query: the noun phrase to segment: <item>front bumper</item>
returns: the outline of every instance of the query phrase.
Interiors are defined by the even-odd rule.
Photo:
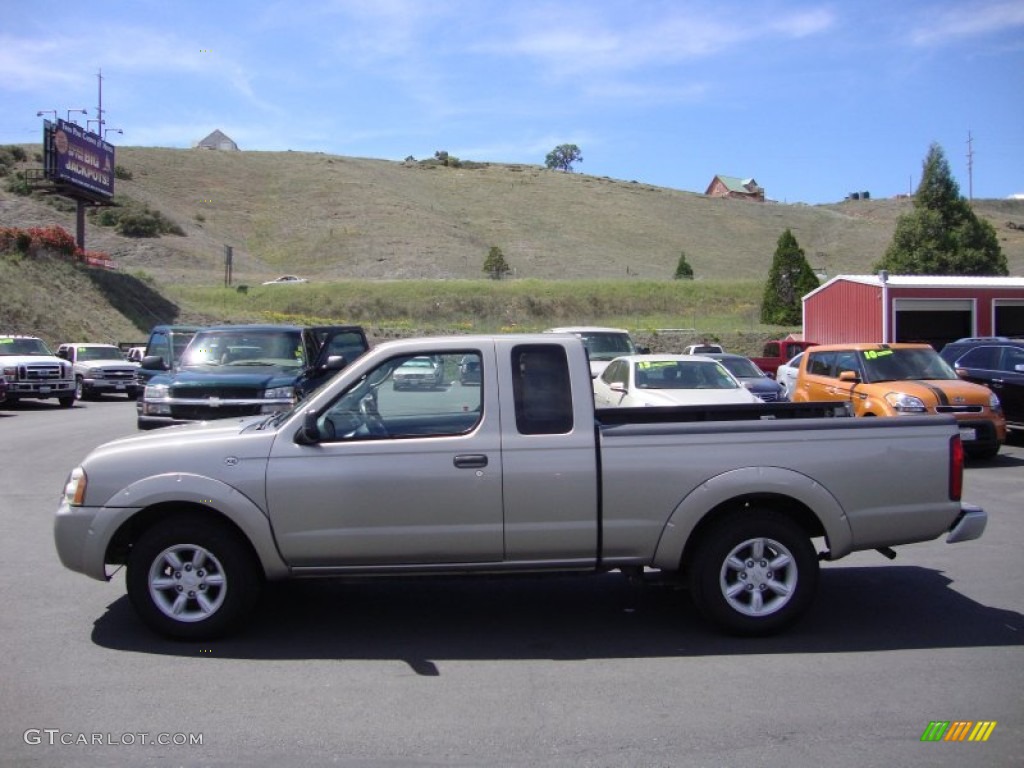
[[[83,380],[83,387],[85,391],[95,393],[133,393],[137,391],[138,387],[135,379],[122,380],[100,379],[91,379],[87,378]]]
[[[961,513],[950,528],[946,543],[957,543],[977,539],[981,537],[987,525],[987,513],[978,506],[963,504]]]
[[[73,394],[75,387],[74,381],[52,381],[44,383],[8,381],[8,395],[13,398],[42,398],[66,396]]]
[[[66,568],[101,581],[109,580],[105,563],[106,548],[113,531],[111,527],[114,523],[109,514],[104,514],[104,507],[71,506],[63,499],[57,512],[54,524],[54,539],[60,561]],[[122,518],[134,513],[136,509],[119,509]]]

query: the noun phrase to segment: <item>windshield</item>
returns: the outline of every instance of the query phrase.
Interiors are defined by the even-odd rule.
[[[670,361],[643,361],[635,363],[635,378],[637,389],[738,389],[740,384],[717,362],[705,361]]]
[[[44,342],[39,339],[33,338],[0,338],[0,355],[52,356],[52,352],[47,348]]]
[[[225,366],[229,367],[260,366],[303,367],[305,363],[301,334],[298,330],[265,329],[261,330],[210,330],[197,333],[183,355],[182,366]]]
[[[635,354],[635,347],[629,335],[625,333],[613,332],[585,332],[579,334],[587,350],[591,360],[600,361],[609,361],[621,356]]]
[[[77,360],[82,361],[111,360],[124,360],[123,356],[118,348],[111,346],[100,346],[96,347],[78,347]]]
[[[915,380],[956,380],[958,377],[954,370],[931,348],[910,348],[908,349],[889,349],[867,350],[860,353],[864,372],[864,382],[871,383],[886,381]]]
[[[747,358],[738,357],[736,358],[723,358],[718,361],[725,366],[728,371],[738,378],[760,378],[764,376],[763,372],[753,363]]]

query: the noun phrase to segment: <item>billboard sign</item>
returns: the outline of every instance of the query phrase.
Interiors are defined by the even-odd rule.
[[[106,198],[114,197],[114,146],[103,140],[99,135],[86,131],[75,123],[58,119],[55,124],[44,121],[44,163],[47,176],[55,181],[65,183],[84,191]]]

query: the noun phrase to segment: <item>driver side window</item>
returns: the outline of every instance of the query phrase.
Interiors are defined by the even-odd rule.
[[[468,375],[469,370],[483,371],[480,353],[474,350],[461,350],[428,355],[394,357],[387,360],[346,390],[317,420],[322,442],[453,436],[466,434],[476,427],[482,416],[483,375]]]

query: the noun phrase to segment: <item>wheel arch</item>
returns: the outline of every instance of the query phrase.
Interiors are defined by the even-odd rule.
[[[146,479],[126,488],[105,506],[114,515],[110,523],[114,529],[104,545],[102,560],[104,564],[125,565],[133,543],[156,523],[174,516],[194,515],[218,521],[233,531],[247,546],[267,579],[284,578],[290,570],[278,551],[269,519],[257,505],[242,493],[218,480],[199,476],[175,473]],[[130,500],[132,507],[113,508],[115,499],[121,504]]]
[[[748,467],[729,471],[708,480],[693,490],[679,503],[664,528],[655,553],[654,565],[665,570],[684,569],[705,533],[724,516],[740,510],[758,507],[772,510],[791,519],[812,538],[824,536],[832,559],[849,553],[852,548],[852,532],[845,512],[832,494],[813,479],[789,469],[774,467]]]

